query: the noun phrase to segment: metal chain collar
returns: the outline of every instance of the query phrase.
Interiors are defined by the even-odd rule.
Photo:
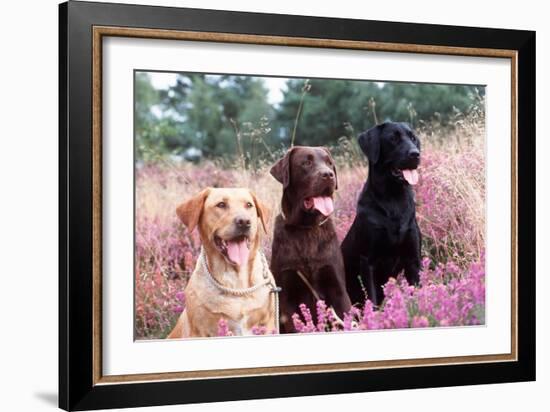
[[[210,271],[203,247],[201,251],[199,258],[206,272],[207,277],[212,284],[221,291],[228,294],[236,296],[242,296],[249,295],[264,287],[268,287],[274,295],[274,308],[275,326],[277,334],[279,333],[279,293],[282,289],[276,286],[276,284],[269,279],[269,275],[267,261],[265,256],[261,251],[259,253],[262,259],[263,275],[265,282],[257,284],[248,288],[237,289],[235,288],[230,288],[223,285],[215,278]]]

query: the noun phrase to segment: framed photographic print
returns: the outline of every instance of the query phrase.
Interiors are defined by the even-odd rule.
[[[82,2],[60,4],[60,408],[78,410],[535,380],[535,167],[535,32],[522,31]]]

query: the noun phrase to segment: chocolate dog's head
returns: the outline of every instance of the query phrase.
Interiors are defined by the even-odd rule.
[[[405,184],[415,185],[418,181],[418,174],[417,169],[420,163],[420,140],[407,123],[387,122],[376,126],[360,134],[358,140],[359,145],[369,160],[369,166],[371,173],[374,171],[390,176],[398,182]]]
[[[272,176],[283,184],[283,210],[290,224],[306,225],[320,218],[324,218],[330,215],[334,209],[332,197],[333,193],[337,188],[337,177],[334,162],[327,148],[319,147],[295,146],[288,150],[284,157],[277,162],[271,169]]]

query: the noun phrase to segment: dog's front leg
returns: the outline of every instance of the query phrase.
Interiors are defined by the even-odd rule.
[[[351,306],[351,302],[342,277],[342,276],[338,274],[343,272],[342,268],[331,266],[325,266],[320,268],[315,279],[314,287],[318,291],[320,299],[324,299],[326,304],[334,309],[339,317],[343,318],[344,314],[350,310]]]
[[[295,270],[284,270],[280,272],[274,269],[273,273],[277,284],[282,289],[279,295],[279,299],[280,317],[279,321],[280,325],[280,333],[291,333],[296,332],[292,318],[293,313],[300,313],[299,305],[303,303],[307,306],[314,308],[314,301],[310,295],[311,293],[305,284],[300,280],[299,276]]]
[[[404,273],[408,283],[411,285],[418,285],[419,281],[419,273],[421,265],[421,250],[422,236],[417,223],[415,222],[416,230],[412,232],[409,238],[409,246],[404,250],[408,250],[410,252],[403,259],[403,265]]]
[[[414,286],[418,285],[419,281],[420,262],[416,259],[413,259],[405,263],[404,271],[405,277],[409,285],[414,285]]]
[[[365,299],[368,297],[373,303],[374,305],[378,306],[381,302],[383,294],[377,284],[377,280],[375,278],[375,271],[374,266],[370,264],[369,259],[365,256],[361,254],[360,258],[360,274],[359,278],[362,282],[361,286],[365,294]]]
[[[360,245],[362,243],[357,240],[359,230],[356,226],[356,221],[354,221],[348,233],[342,243],[341,249],[344,265],[346,286],[349,297],[354,304],[363,304],[365,299],[365,289],[362,284],[362,274],[360,264]]]

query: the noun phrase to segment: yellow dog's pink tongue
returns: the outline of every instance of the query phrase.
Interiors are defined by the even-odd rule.
[[[227,241],[227,253],[230,260],[240,266],[245,265],[248,261],[249,255],[249,251],[246,239],[242,238],[244,239],[237,241]]]
[[[418,182],[419,177],[418,172],[415,168],[414,170],[402,170],[403,176],[407,182],[411,185],[416,185]]]
[[[331,197],[327,196],[320,196],[308,198],[304,200],[304,204],[307,209],[313,208],[317,210],[325,216],[329,216],[333,212],[334,208],[333,201]]]

